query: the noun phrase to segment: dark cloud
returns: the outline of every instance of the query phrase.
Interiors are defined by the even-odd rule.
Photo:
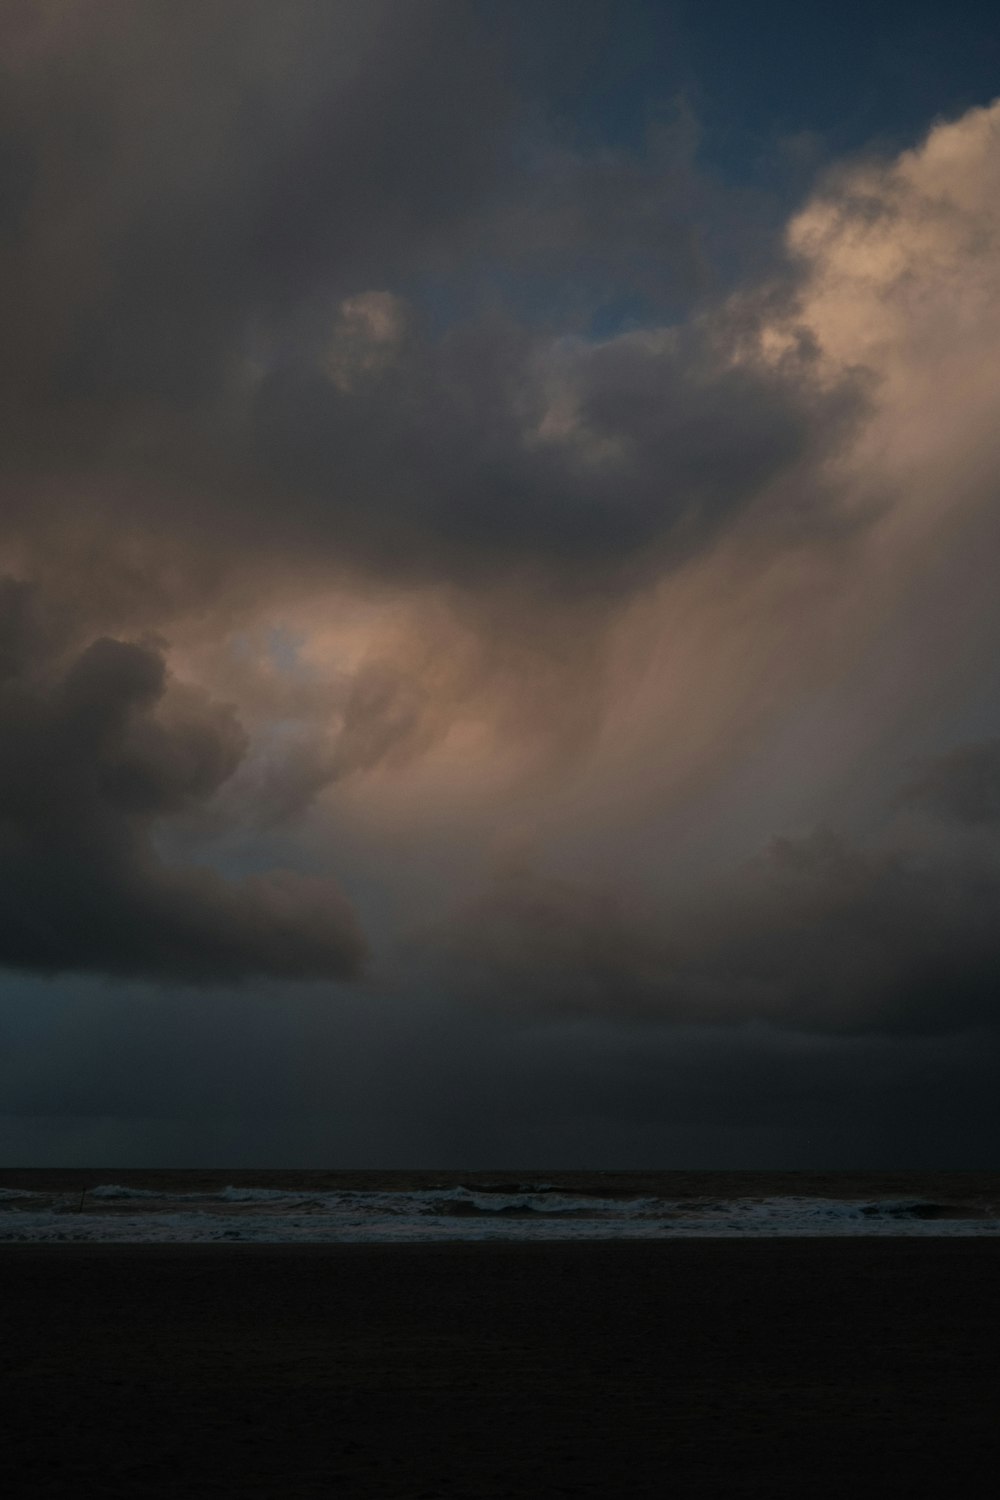
[[[525,114],[497,20],[451,0],[235,5],[15,7],[6,15],[8,235],[0,252],[8,316],[1,382],[7,407],[8,537],[37,573],[63,548],[77,568],[82,545],[114,581],[128,563],[147,606],[170,585],[190,606],[192,569],[206,591],[212,561],[230,591],[258,564],[470,585],[520,569],[616,589],[701,545],[831,441],[844,402],[812,380],[808,358],[775,368],[732,359],[744,329],[715,324],[680,336],[564,346],[552,333],[580,321],[560,297],[575,298],[583,317],[620,292],[662,304],[672,285],[697,285],[697,224],[712,213],[694,165],[691,128],[682,121],[652,129],[646,158],[559,143],[540,112]],[[408,288],[415,310],[394,299],[407,328],[381,346],[350,311],[388,286]],[[518,320],[496,310],[497,297],[521,308]]]
[[[11,967],[54,972],[72,970],[217,981],[257,973],[295,977],[344,976],[357,972],[365,946],[347,901],[333,882],[278,870],[230,881],[209,868],[167,865],[156,853],[157,823],[205,801],[234,774],[247,745],[232,709],[170,682],[157,645],[100,638],[73,650],[62,660],[47,657],[31,624],[33,597],[25,586],[5,581],[0,593],[0,878],[0,961]]]
[[[473,47],[463,7],[440,1],[373,0],[372,4],[293,0],[278,10],[262,1],[170,4],[155,2],[140,9],[114,3],[77,11],[65,6],[13,7],[5,15],[7,91],[17,172],[20,234],[12,246],[14,327],[41,346],[53,395],[85,401],[193,395],[211,388],[247,333],[244,320],[300,301],[321,284],[328,296],[349,290],[359,273],[381,279],[446,233],[490,181],[497,129],[508,104],[488,57]]]
[[[134,885],[169,908],[171,875],[148,851],[185,848],[221,910],[232,888],[209,871],[209,838],[224,827],[270,830],[297,818],[332,784],[406,764],[443,739],[461,713],[526,738],[543,730],[563,750],[593,734],[601,713],[605,631],[638,590],[709,546],[825,454],[857,411],[855,379],[821,383],[805,344],[779,363],[747,357],[746,311],[716,310],[684,328],[589,340],[590,316],[623,288],[662,310],[708,285],[697,224],[717,210],[696,169],[694,125],[683,113],[649,130],[643,155],[576,142],[512,68],[502,25],[458,1],[153,4],[11,6],[3,15],[3,178],[9,188],[0,270],[9,333],[0,352],[0,471],[6,483],[0,566],[34,585],[63,652],[158,633],[173,642],[216,640],[315,588],[439,593],[456,628],[329,670],[304,710],[245,713],[247,751],[222,768],[222,720],[154,733],[158,687],[126,684],[122,656],[110,694],[137,747],[87,804],[86,840],[104,859],[109,908]],[[11,948],[12,962],[68,964],[69,909]],[[145,921],[136,916],[119,939],[74,940],[83,966],[135,968],[124,954]],[[83,795],[60,806],[66,846],[82,847]],[[813,479],[809,504],[824,514],[834,489]],[[246,934],[218,951],[253,947]]]
[[[901,795],[901,804],[923,808],[939,816],[970,825],[992,825],[1000,822],[1000,740],[992,740],[959,747],[933,761]]]
[[[0,965],[187,985],[272,977],[285,982],[263,1028],[224,1061],[252,983],[205,1020],[188,990],[131,1011],[103,993],[10,1108],[59,1115],[211,1113],[223,1094],[237,1116],[315,1112],[371,1151],[445,1160],[463,1139],[478,1160],[548,1151],[630,1160],[698,1130],[719,1149],[748,1129],[794,1156],[796,1120],[818,1141],[852,1108],[870,1138],[890,1138],[894,1106],[947,1127],[946,1087],[971,1077],[980,1102],[997,1076],[989,1033],[1000,966],[1000,757],[994,740],[934,760],[865,834],[853,789],[839,831],[778,839],[758,858],[709,884],[723,806],[742,830],[785,826],[768,736],[787,726],[802,824],[824,819],[823,776],[844,786],[870,752],[869,787],[886,785],[882,747],[855,720],[899,708],[898,757],[955,739],[938,725],[948,620],[968,678],[984,673],[995,622],[969,585],[973,512],[995,509],[995,235],[995,116],[971,114],[898,162],[849,164],[806,204],[776,252],[766,205],[704,173],[692,113],[635,106],[618,134],[574,111],[623,23],[607,0],[544,7],[445,0],[11,0],[0,13],[0,481],[0,923]],[[385,934],[466,892],[463,910],[377,992],[329,1003],[329,981],[358,974],[366,945],[345,896],[320,871],[339,867],[342,830],[367,929]],[[473,897],[483,851],[517,836],[538,826],[539,869],[512,865]],[[677,798],[691,795],[684,834],[703,874],[687,883],[683,854],[651,849]],[[284,611],[304,617],[302,661],[267,644]],[[633,887],[600,872],[615,838],[632,841]],[[557,748],[530,787],[522,746],[547,732]],[[545,875],[576,846],[595,881]],[[638,53],[633,33],[615,86],[621,106]],[[88,1023],[98,1041],[77,1067]],[[191,1036],[211,1043],[193,1068]]]
[[[824,391],[814,382],[808,350],[777,368],[735,363],[736,336],[725,324],[679,333],[625,335],[601,345],[571,340],[555,346],[499,319],[460,327],[437,341],[406,336],[385,368],[360,371],[346,388],[313,364],[276,370],[262,382],[250,412],[254,475],[267,477],[273,497],[262,523],[278,541],[306,537],[332,554],[340,549],[377,573],[423,575],[467,582],[530,568],[591,586],[620,588],[709,544],[725,525],[745,515],[779,480],[788,483],[807,459],[815,463],[857,408],[855,387]],[[829,498],[815,484],[810,499],[820,527]]]
[[[823,829],[807,836],[776,838],[763,855],[704,892],[663,904],[647,900],[643,906],[614,892],[542,875],[528,867],[512,865],[463,907],[452,929],[436,936],[446,981],[503,1007],[730,1025],[757,1019],[808,1032],[934,1034],[996,1024],[1000,986],[1000,938],[995,917],[1000,904],[1000,846],[950,842],[865,847]]]

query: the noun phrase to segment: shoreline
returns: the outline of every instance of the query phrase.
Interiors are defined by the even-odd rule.
[[[744,1248],[751,1254],[766,1254],[769,1247],[821,1246],[827,1251],[856,1246],[911,1246],[928,1250],[937,1245],[981,1247],[971,1254],[995,1255],[1000,1263],[1000,1235],[957,1235],[924,1230],[920,1233],[759,1235],[617,1236],[577,1238],[506,1238],[501,1235],[475,1239],[263,1241],[30,1241],[0,1240],[0,1257],[36,1255],[169,1257],[173,1255],[197,1257],[340,1256],[447,1255],[455,1252],[486,1256],[498,1251],[529,1255],[602,1253],[622,1248],[624,1252],[693,1254],[702,1246]]]

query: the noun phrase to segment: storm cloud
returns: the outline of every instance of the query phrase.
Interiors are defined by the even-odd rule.
[[[219,980],[250,974],[342,977],[358,970],[365,948],[348,903],[334,883],[281,870],[229,880],[211,868],[165,866],[157,855],[153,834],[155,822],[210,797],[234,772],[247,748],[233,710],[180,687],[170,692],[164,660],[154,645],[98,638],[61,663],[40,658],[28,618],[34,603],[27,588],[6,580],[0,587],[0,788],[0,960],[10,967],[48,971],[75,970]]]
[[[659,905],[653,897],[631,902],[622,893],[514,868],[501,872],[438,933],[422,936],[416,946],[434,954],[444,983],[503,1009],[731,1025],[754,1018],[805,1032],[923,1035],[965,1030],[995,1021],[1000,951],[996,915],[1000,901],[1000,843],[956,837],[951,835],[859,846],[823,828],[805,836],[774,838],[766,851],[701,891]]]
[[[25,3],[0,17],[0,299],[6,331],[0,361],[0,963],[15,972],[154,986],[156,1021],[181,1052],[201,999],[230,1019],[273,1004],[310,1038],[310,1111],[358,1038],[383,1055],[404,1107],[355,1099],[357,1116],[436,1141],[476,1106],[461,1063],[467,1045],[501,1114],[505,1057],[540,1121],[591,1116],[592,1138],[644,1099],[632,1143],[695,1127],[735,1130],[726,1091],[745,1058],[747,1119],[781,1072],[784,1117],[806,1110],[809,1077],[835,1113],[854,1063],[886,1098],[929,1090],[935,1038],[957,1076],[996,1025],[1000,851],[997,352],[1000,344],[1000,104],[966,109],[902,144],[842,153],[776,138],[769,159],[800,162],[772,192],[706,161],[697,99],[665,91],[626,129],[609,94],[590,119],[571,109],[623,21],[603,0],[549,9],[429,0]],[[89,1117],[100,1107],[53,1067],[33,1074],[41,1114]],[[124,998],[87,1009],[99,1031],[134,1026]],[[140,1108],[130,1079],[114,1074],[112,1114]],[[552,1035],[577,1038],[561,1074]],[[433,1121],[436,1078],[452,1103]],[[151,1066],[131,1031],[137,1079]],[[892,1112],[868,1102],[873,1133]],[[257,1078],[267,1048],[239,1064]],[[185,1108],[179,1083],[162,1107]]]
[[[651,162],[637,180],[623,157],[596,163],[554,146],[524,164],[524,110],[500,51],[484,46],[467,6],[321,4],[300,0],[276,12],[272,6],[16,7],[6,17],[11,208],[3,260],[10,335],[5,343],[10,549],[25,567],[43,568],[61,550],[73,566],[99,539],[108,572],[150,573],[156,592],[169,586],[151,531],[169,530],[176,575],[207,549],[231,588],[265,551],[273,568],[463,584],[533,568],[603,590],[623,567],[627,581],[707,542],[780,478],[821,457],[859,397],[846,373],[837,391],[813,381],[809,348],[777,364],[749,357],[743,327],[718,308],[699,325],[630,333],[596,345],[544,316],[514,316],[476,290],[467,268],[489,255],[522,281],[531,278],[539,236],[559,263],[584,244],[604,269],[601,293],[579,289],[584,308],[607,293],[607,276],[633,289],[642,261],[670,262],[662,224],[645,212],[609,264],[599,239],[653,189],[690,224],[690,178]],[[598,211],[594,172],[616,191],[608,212]],[[196,604],[177,581],[161,608]],[[570,221],[560,232],[531,228],[554,213]]]

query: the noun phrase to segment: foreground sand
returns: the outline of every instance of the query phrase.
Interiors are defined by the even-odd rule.
[[[1000,1448],[1000,1240],[786,1241],[583,1244],[294,1247],[0,1246],[5,1492],[17,1496],[293,1497],[812,1496],[993,1492]]]

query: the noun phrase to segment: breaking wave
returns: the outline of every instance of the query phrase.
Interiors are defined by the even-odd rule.
[[[1000,1215],[992,1204],[906,1199],[844,1199],[790,1195],[711,1198],[626,1197],[567,1191],[547,1182],[525,1182],[513,1188],[507,1184],[392,1190],[343,1189],[318,1193],[248,1185],[179,1192],[109,1183],[72,1192],[49,1193],[0,1188],[0,1240],[26,1242],[274,1243],[421,1242],[454,1240],[649,1239],[719,1237],[743,1238],[896,1235],[992,1235],[1000,1233]]]

